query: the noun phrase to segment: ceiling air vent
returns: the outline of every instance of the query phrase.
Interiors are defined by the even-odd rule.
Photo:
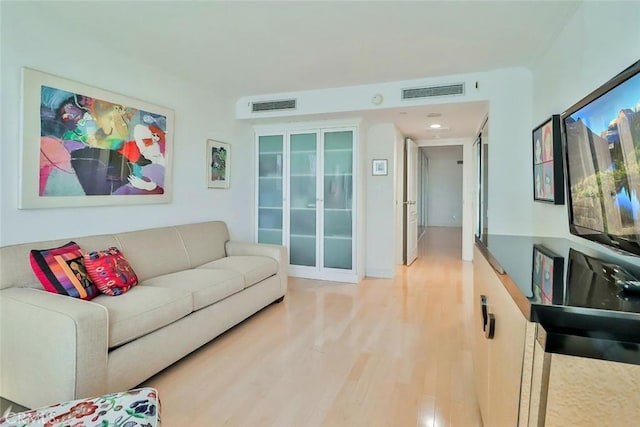
[[[402,90],[402,100],[411,99],[433,97],[460,95],[464,95],[464,82],[459,84],[437,86],[433,86],[417,88],[405,89]]]
[[[296,109],[296,99],[291,99],[287,100],[270,101],[256,102],[252,102],[252,112],[257,112],[276,111],[285,110]]]

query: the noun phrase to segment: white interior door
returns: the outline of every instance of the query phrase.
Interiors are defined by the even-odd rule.
[[[417,203],[418,193],[418,157],[419,153],[417,144],[413,141],[407,138],[405,143],[406,163],[406,180],[404,205],[405,217],[405,261],[406,265],[410,265],[417,257],[418,251],[418,207]]]

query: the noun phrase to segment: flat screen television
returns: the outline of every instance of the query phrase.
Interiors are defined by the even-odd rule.
[[[640,61],[638,61],[561,114],[561,122],[565,166],[568,188],[568,204],[570,232],[575,235],[616,248],[631,254],[640,255]]]

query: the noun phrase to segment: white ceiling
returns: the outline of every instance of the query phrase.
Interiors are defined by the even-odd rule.
[[[561,1],[301,1],[279,2],[164,1],[148,2],[129,1],[41,2],[38,9],[52,18],[50,22],[71,22],[75,31],[111,47],[116,44],[123,53],[156,64],[167,72],[195,82],[212,95],[233,100],[242,96],[355,85],[485,71],[498,68],[531,65],[550,45],[581,2]],[[401,117],[397,111],[387,112],[403,131],[419,139],[426,138],[424,117],[430,110]],[[480,121],[477,115],[486,113],[476,105],[449,117],[451,130],[469,127],[464,120]],[[96,22],[109,24],[96,31]]]

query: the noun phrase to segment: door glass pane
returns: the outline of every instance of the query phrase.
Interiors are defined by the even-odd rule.
[[[316,266],[316,202],[317,196],[316,192],[317,136],[314,132],[309,134],[294,134],[290,136],[290,243],[289,248],[291,265]]]
[[[283,135],[273,135],[271,136],[259,136],[258,183],[258,242],[262,243],[279,244],[283,243],[282,233],[283,223],[283,208],[282,204],[283,196]]]
[[[324,137],[324,207],[323,215],[324,221],[324,268],[352,269],[352,261],[353,185],[353,131],[340,131],[338,132],[325,132]]]

